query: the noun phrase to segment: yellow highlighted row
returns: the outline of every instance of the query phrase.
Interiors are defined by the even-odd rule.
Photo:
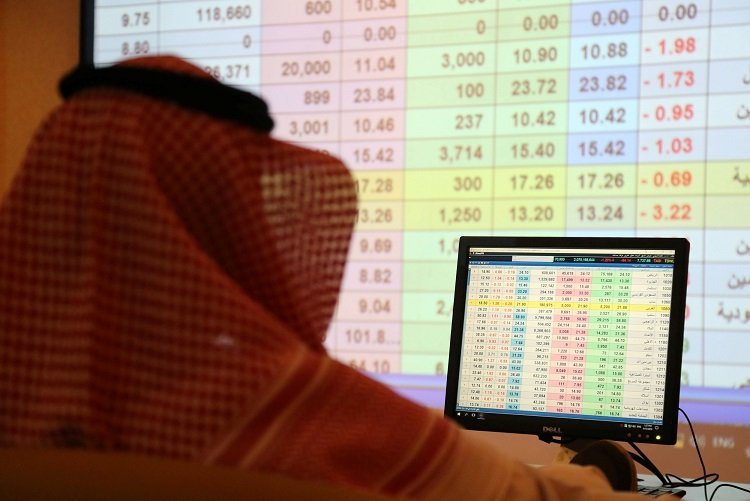
[[[723,195],[746,196],[750,195],[750,162],[687,162],[678,164],[652,163],[617,165],[566,165],[562,163],[546,166],[518,165],[495,168],[495,151],[491,138],[478,138],[470,140],[413,140],[407,152],[406,169],[366,169],[364,164],[352,162],[360,200],[450,200],[504,198],[548,198],[633,197],[691,195],[715,197]],[[377,159],[366,160],[377,165]],[[707,206],[717,202],[712,200]]]
[[[563,309],[596,310],[651,312],[669,312],[671,308],[669,304],[662,304],[658,305],[648,304],[632,304],[612,303],[556,301],[510,300],[474,299],[468,300],[468,306],[481,307],[501,307],[545,309]]]

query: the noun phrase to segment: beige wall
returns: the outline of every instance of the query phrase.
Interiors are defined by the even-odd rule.
[[[78,62],[79,16],[80,0],[0,0],[0,196],[4,194],[13,175],[21,162],[25,150],[35,129],[42,120],[59,101],[56,88],[59,78]]]

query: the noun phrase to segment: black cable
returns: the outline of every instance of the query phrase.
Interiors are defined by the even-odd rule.
[[[666,486],[668,482],[666,478],[660,471],[656,466],[634,442],[630,441],[629,443],[635,450],[638,454],[630,453],[630,454],[634,461],[640,464],[649,470]]]
[[[712,501],[716,493],[720,488],[724,487],[728,487],[745,492],[746,492],[750,493],[750,490],[731,484],[726,483],[722,483],[717,486],[716,487],[711,495],[711,496],[708,501]]]
[[[706,501],[712,501],[717,491],[723,487],[728,487],[745,492],[750,493],[748,489],[731,484],[723,483],[715,487],[710,497],[708,495],[708,486],[713,484],[719,480],[719,473],[707,473],[705,464],[693,426],[687,414],[683,409],[678,407],[678,409],[684,416],[687,421],[698,456],[701,466],[702,476],[689,480],[684,479],[674,474],[669,473],[665,474],[661,473],[658,468],[634,442],[630,441],[628,443],[636,452],[628,452],[634,461],[648,469],[661,481],[663,486],[668,489],[686,487],[703,487]],[[572,442],[575,440],[563,438],[557,439],[550,435],[543,435],[539,434],[539,439],[547,443],[556,443],[564,445]]]
[[[750,490],[731,484],[724,483],[716,486],[709,499],[707,487],[719,480],[719,473],[707,473],[706,468],[695,432],[691,421],[686,413],[682,408],[678,408],[687,421],[698,456],[701,466],[702,476],[689,480],[684,479],[674,474],[668,473],[663,476],[656,466],[634,442],[628,442],[637,453],[630,452],[630,454],[634,461],[642,465],[655,474],[665,488],[699,487],[703,487],[706,501],[712,501],[717,491],[723,487],[730,487],[745,492],[750,492]]]
[[[693,487],[702,485],[704,489],[704,498],[708,501],[708,495],[707,486],[719,480],[719,475],[715,473],[707,475],[704,461],[702,456],[697,438],[695,434],[693,426],[686,412],[680,407],[677,408],[683,415],[686,418],[702,469],[703,476],[693,480],[692,482],[686,482],[675,475],[668,475],[668,478],[673,477],[681,481],[685,487]],[[709,476],[712,479],[709,481]]]
[[[689,482],[686,482],[676,475],[667,475],[667,477],[673,477],[683,482],[685,482],[684,487],[699,487],[703,484],[703,494],[707,501],[711,501],[714,497],[719,489],[723,487],[730,487],[739,491],[750,492],[750,490],[731,484],[718,484],[712,493],[710,499],[708,496],[708,486],[719,480],[719,473],[706,473],[706,466],[703,460],[703,456],[693,429],[693,424],[685,411],[680,406],[678,409],[686,419],[690,428],[690,433],[693,438],[693,443],[695,443],[695,449],[698,453],[698,459],[700,459],[703,476],[695,479]],[[702,482],[702,484],[693,482]]]

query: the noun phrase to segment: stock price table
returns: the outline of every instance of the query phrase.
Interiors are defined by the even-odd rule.
[[[553,264],[482,262],[470,265],[457,409],[543,416],[569,416],[661,424],[663,411],[672,282],[672,266],[648,267],[605,265],[558,266]]]
[[[315,0],[149,1],[99,0],[95,10],[94,60],[98,65],[145,54],[174,53],[186,57],[223,82],[261,94],[269,103],[277,124],[275,136],[340,156],[354,173],[361,203],[340,302],[326,342],[333,354],[356,367],[379,373],[442,374],[446,368],[457,242],[459,235],[672,235],[689,237],[692,247],[683,379],[684,384],[736,387],[748,383],[750,339],[745,332],[750,322],[750,235],[743,214],[750,191],[750,5],[743,0],[564,1],[560,0]]]

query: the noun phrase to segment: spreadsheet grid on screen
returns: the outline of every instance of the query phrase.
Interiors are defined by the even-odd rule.
[[[174,53],[186,57],[222,81],[260,94],[268,101],[276,122],[275,137],[327,151],[343,159],[356,176],[360,207],[340,302],[326,342],[333,356],[371,372],[414,375],[442,374],[446,371],[458,236],[462,235],[637,236],[685,236],[692,242],[682,377],[684,385],[735,388],[749,385],[750,319],[750,225],[744,216],[750,193],[750,3],[740,0],[650,1],[472,0],[166,1],[99,0],[93,5],[93,61],[100,66],[143,54]]]
[[[455,410],[523,416],[569,418],[658,425],[663,423],[675,251],[556,249],[470,248],[469,253],[457,393]]]

